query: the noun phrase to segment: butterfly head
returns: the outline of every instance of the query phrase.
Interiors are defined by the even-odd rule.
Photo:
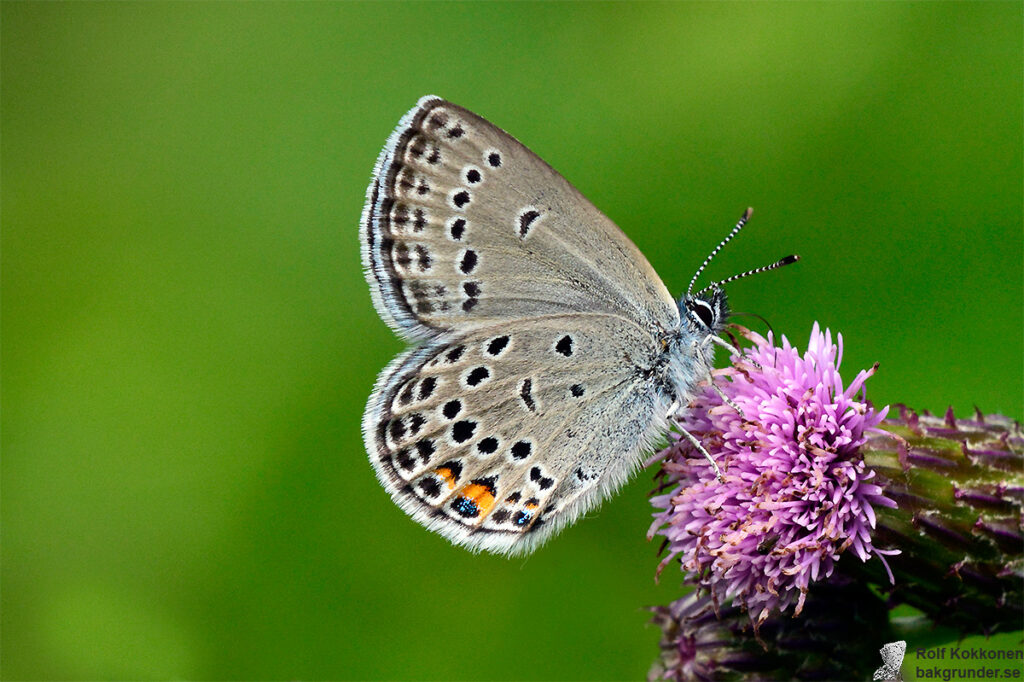
[[[800,257],[792,254],[769,265],[757,268],[714,282],[693,294],[692,290],[696,281],[720,250],[742,230],[752,215],[752,209],[748,208],[732,230],[712,251],[698,269],[691,280],[686,292],[679,301],[680,317],[696,332],[701,332],[704,338],[718,337],[729,314],[726,296],[722,286],[751,275],[769,271],[796,262]]]
[[[700,336],[719,335],[729,314],[726,294],[722,288],[715,286],[706,291],[695,294],[687,293],[679,301],[680,316],[692,330]]]

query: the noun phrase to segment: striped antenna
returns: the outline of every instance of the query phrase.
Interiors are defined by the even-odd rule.
[[[690,295],[693,286],[698,278],[716,255],[726,244],[740,232],[752,215],[752,208],[748,208],[732,230],[713,250],[706,258],[692,278],[687,290],[687,295]]]
[[[719,287],[754,274],[771,271],[796,262],[801,258],[794,254],[785,257],[771,264],[747,271],[743,273],[735,275],[709,285],[696,294],[698,296],[709,289]]]

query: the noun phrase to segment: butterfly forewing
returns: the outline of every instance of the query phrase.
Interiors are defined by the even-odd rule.
[[[378,477],[400,505],[416,519],[459,544],[508,553],[528,551],[619,487],[637,465],[636,451],[645,446],[657,414],[665,408],[648,388],[643,366],[657,351],[657,339],[622,317],[599,313],[575,314],[529,318],[529,324],[501,323],[480,327],[442,341],[431,341],[399,358],[381,377],[365,416],[364,429]]]
[[[364,264],[379,314],[397,331],[407,337],[422,337],[499,321],[579,311],[608,312],[623,315],[638,322],[668,328],[679,320],[676,304],[641,252],[626,236],[559,174],[511,136],[475,114],[436,97],[425,97],[402,119],[379,158],[363,215],[361,232]]]

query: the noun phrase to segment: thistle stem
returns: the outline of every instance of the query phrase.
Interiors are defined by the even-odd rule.
[[[844,562],[839,568],[867,578],[888,591],[891,604],[906,603],[922,611],[936,623],[951,627],[966,635],[1019,629],[1024,621],[1024,440],[1020,424],[1001,416],[976,414],[973,420],[955,419],[951,410],[943,418],[899,406],[899,416],[885,420],[862,448],[866,463],[877,473],[876,482],[883,487],[885,495],[899,504],[897,509],[877,509],[877,525],[872,539],[878,545],[898,548],[901,554],[887,558],[895,580],[892,585],[876,563]]]

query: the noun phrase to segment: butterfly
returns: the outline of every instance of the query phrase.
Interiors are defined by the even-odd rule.
[[[435,96],[426,96],[402,118],[377,159],[359,228],[362,259],[376,312],[398,335],[415,344],[383,369],[368,400],[362,423],[365,444],[380,483],[404,511],[424,526],[467,548],[511,555],[529,552],[620,488],[639,467],[645,453],[668,428],[672,412],[690,401],[697,383],[710,377],[716,344],[736,351],[719,336],[728,313],[723,284],[755,271],[724,280],[693,294],[693,283],[716,252],[744,226],[750,211],[705,261],[680,299],[674,299],[640,250],[569,182],[513,137],[476,114]],[[756,272],[792,262],[791,256]],[[711,459],[693,436],[684,433],[696,447]]]

